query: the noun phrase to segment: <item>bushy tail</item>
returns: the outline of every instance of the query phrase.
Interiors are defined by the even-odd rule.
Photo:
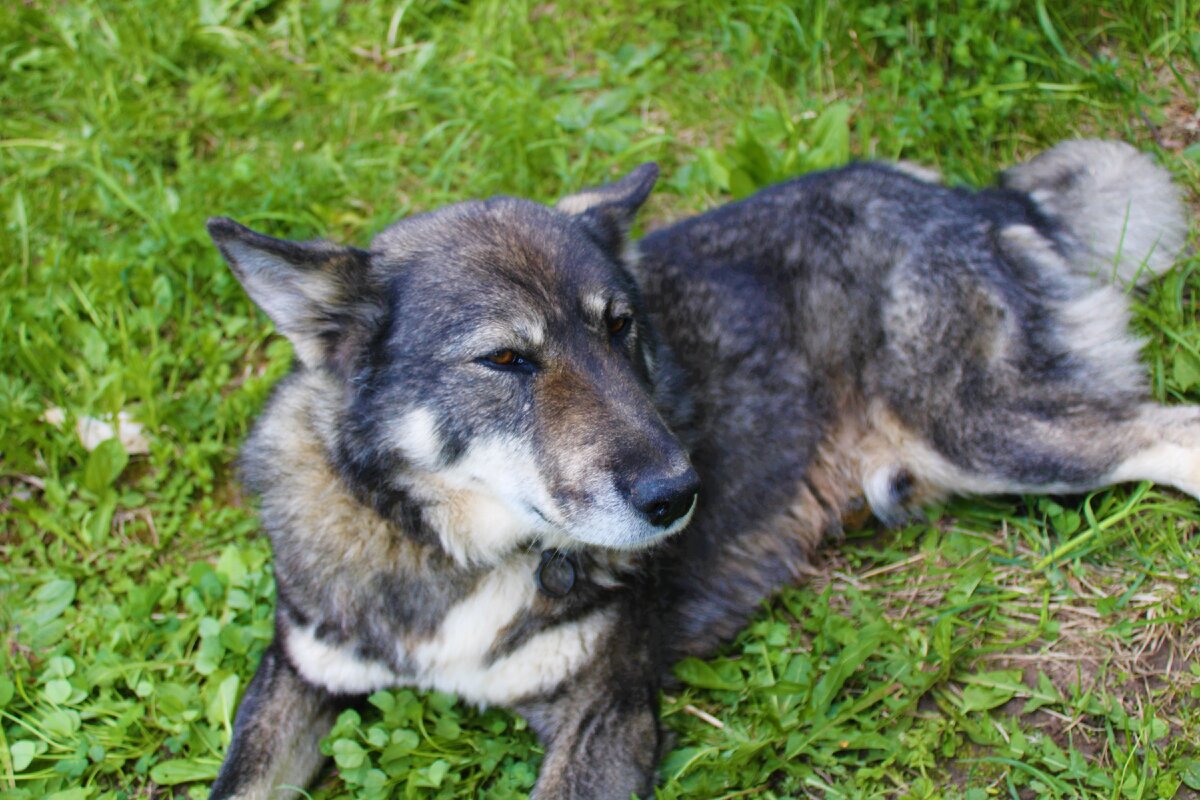
[[[1027,193],[1047,215],[1064,227],[1070,236],[1072,266],[1089,274],[1116,279],[1125,284],[1139,282],[1169,270],[1186,244],[1187,224],[1182,200],[1167,171],[1155,164],[1151,157],[1122,142],[1094,140],[1067,141],[1001,174],[1001,186]]]

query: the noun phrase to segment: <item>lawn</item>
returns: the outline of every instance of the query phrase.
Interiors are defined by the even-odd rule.
[[[248,300],[203,233],[204,217],[218,213],[292,239],[322,235],[361,244],[397,217],[462,198],[507,193],[547,200],[654,159],[664,175],[641,220],[649,228],[791,175],[857,158],[903,158],[938,168],[951,183],[987,184],[998,169],[1068,136],[1120,137],[1156,154],[1200,209],[1200,1],[1034,2],[994,0],[772,4],[698,0],[391,2],[264,0],[8,1],[0,15],[0,700],[0,798],[204,798],[228,742],[234,707],[273,631],[270,553],[233,469],[237,445],[292,354]],[[1073,497],[960,500],[897,532],[867,526],[824,553],[807,584],[780,594],[718,659],[679,665],[682,688],[664,697],[664,717],[676,741],[664,764],[661,797],[1200,797],[1200,579],[1200,503],[1144,483]],[[333,758],[312,797],[514,797],[531,789],[541,752],[521,720],[500,711],[475,712],[446,696],[395,691],[343,715],[324,745]],[[1154,396],[1167,403],[1200,402],[1200,258],[1191,255],[1134,301]],[[124,437],[95,445],[97,423],[124,412]]]

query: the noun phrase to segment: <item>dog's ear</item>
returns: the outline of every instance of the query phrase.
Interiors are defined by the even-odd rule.
[[[206,227],[214,242],[249,295],[292,343],[299,359],[308,367],[343,366],[356,331],[361,331],[375,315],[378,305],[368,283],[369,254],[362,250],[325,241],[294,242],[274,238],[254,231],[228,218],[209,218]]]
[[[644,203],[658,178],[659,170],[655,163],[650,162],[639,166],[618,181],[603,186],[587,189],[565,197],[558,201],[555,208],[574,217],[597,243],[615,256],[619,256],[623,249],[627,233],[639,209]]]

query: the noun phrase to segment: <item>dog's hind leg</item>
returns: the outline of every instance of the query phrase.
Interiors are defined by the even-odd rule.
[[[336,705],[327,693],[304,682],[288,661],[277,641],[264,654],[237,712],[231,745],[220,772],[210,790],[210,800],[278,800],[299,795],[312,779],[324,760],[319,748],[320,739],[331,727]]]
[[[884,443],[875,449],[889,455],[874,472],[865,471],[864,490],[877,515],[886,522],[902,519],[904,508],[898,508],[894,485],[901,479],[906,491],[900,500],[907,509],[948,495],[1032,493],[1081,493],[1121,482],[1147,480],[1168,485],[1200,499],[1200,406],[1165,407],[1146,402],[1119,414],[1107,407],[1078,408],[1056,415],[977,409],[956,425],[960,436],[941,449],[931,443],[941,436],[921,437],[878,406],[873,414],[875,430]]]
[[[1135,443],[1108,477],[1111,482],[1146,480],[1171,486],[1200,499],[1200,406],[1164,407],[1146,403],[1132,426],[1131,437]]]
[[[1168,269],[1183,247],[1187,230],[1183,208],[1169,175],[1144,155],[1119,142],[1068,142],[1004,174],[1003,185],[1025,195],[1019,212],[1009,196],[993,209],[988,225],[943,230],[907,255],[888,276],[882,311],[882,346],[869,382],[871,434],[865,444],[864,490],[880,518],[893,522],[905,506],[946,494],[1075,493],[1129,480],[1150,479],[1200,496],[1200,411],[1191,407],[1167,408],[1150,403],[1140,353],[1142,342],[1129,333],[1129,294],[1104,281],[1129,284]]]

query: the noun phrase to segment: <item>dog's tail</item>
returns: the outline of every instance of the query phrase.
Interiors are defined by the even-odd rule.
[[[1128,284],[1136,283],[1168,270],[1182,251],[1187,237],[1187,223],[1181,198],[1167,171],[1155,164],[1151,157],[1120,141],[1078,140],[1062,143],[1028,161],[1003,172],[1000,182],[1003,187],[1027,193],[1046,215],[1066,230],[1072,266],[1080,271]]]

